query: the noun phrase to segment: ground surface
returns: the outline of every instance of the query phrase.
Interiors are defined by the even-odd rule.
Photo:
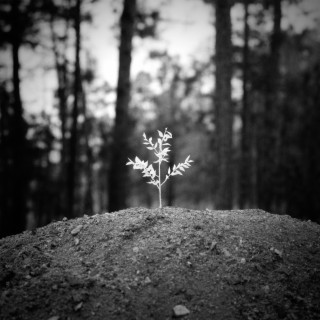
[[[170,319],[175,315],[173,309],[179,304],[188,310],[182,309],[183,319],[215,319],[219,320],[238,319],[320,319],[320,226],[314,223],[296,220],[288,216],[273,215],[260,210],[230,211],[197,211],[179,208],[150,209],[134,208],[117,212],[56,222],[37,230],[5,238],[0,240],[0,319],[60,320],[67,319]]]

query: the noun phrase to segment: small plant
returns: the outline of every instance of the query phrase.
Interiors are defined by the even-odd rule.
[[[150,181],[147,183],[155,185],[158,189],[159,193],[159,207],[162,208],[161,188],[170,177],[176,175],[183,175],[182,173],[186,169],[190,167],[193,160],[190,160],[190,154],[186,159],[184,163],[180,163],[177,165],[175,165],[171,168],[169,167],[166,175],[163,181],[161,179],[161,164],[163,161],[168,162],[168,154],[170,151],[169,146],[171,145],[166,141],[172,138],[172,134],[166,128],[164,133],[158,130],[159,137],[156,143],[152,143],[152,136],[148,139],[143,132],[144,143],[143,144],[147,145],[147,150],[153,150],[157,160],[152,163],[158,163],[158,172],[154,169],[152,164],[149,165],[147,161],[140,160],[137,156],[134,162],[130,159],[126,165],[133,165],[133,169],[141,170],[144,177],[150,177]]]

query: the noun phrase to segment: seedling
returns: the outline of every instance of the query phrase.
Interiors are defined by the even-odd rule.
[[[167,141],[172,138],[172,134],[166,128],[164,132],[158,131],[159,137],[155,143],[152,142],[152,137],[147,138],[144,132],[143,135],[144,140],[143,144],[148,146],[146,148],[153,151],[157,159],[157,160],[152,163],[158,163],[158,172],[154,169],[152,164],[149,165],[148,161],[141,160],[136,156],[135,161],[130,160],[125,165],[133,165],[133,169],[141,170],[144,177],[149,177],[150,181],[146,183],[155,185],[158,189],[159,197],[159,207],[162,208],[162,187],[168,179],[172,176],[179,175],[183,175],[184,170],[190,167],[193,160],[190,160],[190,154],[186,159],[184,163],[180,163],[177,165],[174,164],[172,168],[169,167],[167,172],[163,181],[161,179],[161,164],[163,161],[168,162],[168,154],[170,151],[169,147],[172,146]]]

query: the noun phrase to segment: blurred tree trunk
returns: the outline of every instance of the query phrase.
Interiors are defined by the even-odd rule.
[[[299,119],[303,128],[299,134],[299,139],[302,138],[303,142],[300,150],[302,150],[302,162],[303,166],[302,171],[303,173],[302,178],[297,181],[301,186],[302,190],[292,202],[291,200],[289,206],[293,203],[297,204],[292,211],[297,209],[312,220],[320,224],[320,201],[319,197],[320,191],[320,151],[319,147],[320,143],[320,107],[320,93],[319,89],[320,79],[320,61],[316,61],[312,67],[312,71],[307,71],[300,87],[302,95],[302,105],[305,111],[303,119]],[[302,193],[303,201],[299,201]],[[299,209],[299,202],[301,203],[301,207]]]
[[[75,35],[76,39],[75,48],[75,58],[74,81],[74,101],[72,113],[72,123],[70,141],[70,155],[68,173],[68,209],[67,216],[72,217],[74,216],[76,180],[77,168],[77,162],[78,140],[78,119],[79,111],[80,91],[81,87],[80,80],[81,82],[80,65],[80,42],[81,8],[81,0],[77,0],[75,10]]]
[[[128,187],[128,168],[126,165],[127,158],[129,153],[128,148],[128,141],[130,134],[129,114],[128,111],[130,99],[130,69],[131,61],[132,41],[135,27],[136,9],[136,0],[124,0],[124,7],[120,22],[121,28],[121,32],[119,56],[119,67],[117,91],[116,111],[114,128],[113,133],[113,138],[112,153],[109,174],[109,211],[115,211],[127,207]]]
[[[62,149],[61,155],[63,160],[65,159],[66,147],[66,129],[67,97],[68,93],[67,92],[68,87],[67,74],[67,61],[66,54],[67,48],[65,44],[64,48],[64,52],[62,54],[59,52],[57,35],[54,29],[55,22],[55,18],[53,13],[51,13],[50,20],[50,28],[52,44],[52,48],[54,56],[56,72],[57,72],[57,81],[58,85],[57,94],[59,102],[59,114],[61,122]],[[68,18],[67,16],[66,27],[64,37],[64,42],[67,43],[69,24]]]
[[[248,98],[248,91],[249,83],[248,79],[249,67],[249,27],[248,22],[249,14],[248,10],[249,4],[249,0],[244,0],[244,37],[243,56],[242,69],[243,73],[242,84],[243,89],[242,106],[241,117],[242,121],[241,142],[240,182],[239,195],[239,208],[248,208],[253,205],[253,173],[252,169],[253,163],[251,148],[252,148],[252,143],[251,139],[252,133],[251,110]]]
[[[264,120],[259,146],[258,181],[258,205],[265,210],[270,211],[274,209],[276,198],[278,191],[277,172],[279,161],[280,143],[280,136],[281,114],[279,97],[280,87],[280,52],[282,39],[281,32],[281,21],[282,15],[281,4],[281,0],[273,0],[273,29],[271,37],[271,51],[265,65],[266,65],[265,76],[266,74],[265,87],[265,99]]]
[[[58,38],[56,33],[54,29],[55,23],[55,16],[53,12],[51,12],[50,17],[50,28],[52,44],[52,48],[54,56],[58,87],[57,91],[57,95],[59,104],[59,116],[61,123],[61,148],[60,171],[60,176],[59,180],[60,185],[59,194],[59,204],[58,214],[63,216],[67,215],[67,209],[66,205],[67,201],[66,192],[66,185],[67,181],[66,177],[67,167],[67,158],[68,152],[66,135],[67,131],[67,115],[68,117],[67,101],[69,85],[67,70],[67,47],[69,27],[69,17],[70,16],[66,15],[63,52],[59,52],[59,47]],[[66,3],[68,4],[68,10],[70,7],[70,0]]]
[[[81,81],[81,87],[83,112],[84,118],[83,128],[83,132],[85,140],[85,153],[86,157],[85,168],[86,184],[85,188],[84,207],[85,211],[90,214],[93,212],[94,202],[93,195],[94,189],[93,172],[93,168],[94,158],[90,144],[91,122],[91,120],[88,114],[87,105],[87,100],[85,92],[86,92],[83,87],[83,81]]]
[[[8,128],[10,128],[10,119],[9,115],[10,99],[9,93],[7,92],[6,88],[1,85],[0,88],[0,147],[0,214],[0,238],[8,235],[8,231],[6,227],[6,223],[7,217],[9,213],[9,206],[11,195],[9,191],[10,189],[10,164],[9,166],[10,158],[10,152],[9,148],[10,144],[10,138],[11,136]]]
[[[22,31],[19,26],[19,2],[13,1],[11,5],[11,26],[10,39],[11,45],[13,76],[12,74],[13,92],[13,121],[11,130],[12,142],[12,190],[10,190],[11,194],[12,207],[5,220],[5,225],[3,228],[6,235],[8,235],[22,232],[25,228],[27,211],[26,196],[28,185],[26,167],[25,169],[26,159],[26,124],[23,117],[23,110],[20,92],[20,78],[19,73],[20,69],[19,50],[22,43]]]
[[[230,0],[216,0],[216,80],[215,103],[216,138],[218,165],[218,174],[217,181],[218,187],[216,197],[215,205],[217,209],[231,209],[233,202],[233,170],[232,145],[233,107],[232,109],[231,92],[232,62],[231,29],[231,19],[230,15],[231,5]]]

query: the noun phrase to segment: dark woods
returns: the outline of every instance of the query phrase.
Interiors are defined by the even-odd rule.
[[[158,130],[167,127],[174,135],[170,163],[178,162],[189,153],[196,162],[185,176],[169,180],[165,190],[165,204],[203,209],[259,208],[272,212],[320,222],[320,95],[320,54],[319,32],[316,27],[297,31],[293,26],[282,27],[290,5],[299,7],[303,1],[276,0],[246,1],[216,0],[200,2],[211,10],[215,23],[207,27],[215,29],[215,37],[211,39],[214,50],[206,61],[195,57],[191,69],[167,51],[155,50],[149,52],[149,59],[159,63],[157,73],[143,71],[137,74],[130,72],[135,59],[135,39],[141,43],[147,39],[161,39],[161,25],[167,21],[161,10],[148,9],[147,2],[125,0],[119,9],[111,0],[109,10],[119,21],[112,31],[119,41],[117,86],[113,88],[109,83],[99,84],[95,81],[98,77],[94,53],[84,46],[85,27],[94,21],[93,9],[100,1],[79,0],[55,1],[26,0],[12,1],[0,0],[0,48],[4,58],[0,62],[0,237],[10,235],[66,217],[71,218],[82,215],[117,210],[131,206],[157,207],[157,193],[125,165],[127,157],[147,157],[142,144],[142,132],[152,136]],[[22,84],[30,79],[20,53],[26,50],[36,51],[40,49],[52,58],[49,66],[41,67],[55,79],[54,103],[49,107],[56,112],[30,112],[27,100],[22,94]],[[233,80],[237,80],[242,92],[240,97],[233,96]],[[241,20],[231,19],[232,9],[241,12]],[[205,83],[216,83],[208,90],[202,89]],[[153,85],[161,88],[155,92]],[[110,103],[110,96],[116,97]]]

